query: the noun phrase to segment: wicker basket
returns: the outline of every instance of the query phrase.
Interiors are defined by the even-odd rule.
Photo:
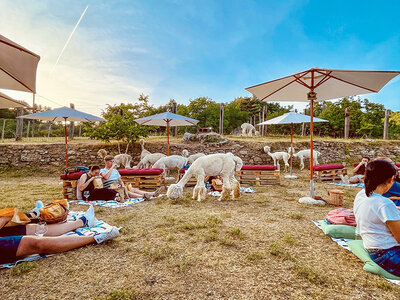
[[[343,198],[344,192],[340,190],[336,189],[332,190],[329,190],[328,193],[328,198],[324,201],[327,202],[329,204],[336,206],[342,206],[343,204]]]
[[[64,198],[64,200],[57,200],[39,209],[39,210],[41,214],[39,218],[39,220],[43,221],[49,224],[61,223],[62,222],[66,222],[69,211],[67,206],[67,202]]]

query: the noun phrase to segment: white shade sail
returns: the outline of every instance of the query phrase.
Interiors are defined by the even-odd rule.
[[[41,112],[22,116],[17,118],[34,119],[39,120],[60,121],[64,121],[66,120],[71,121],[90,122],[103,121],[107,121],[106,119],[89,114],[70,108],[66,107],[63,107],[55,109]]]
[[[191,126],[196,125],[199,121],[194,119],[176,114],[169,112],[165,112],[163,113],[154,115],[137,119],[133,120],[136,122],[141,125],[158,126],[167,126],[167,123],[169,123],[169,126]]]
[[[36,72],[38,63],[40,59],[40,56],[28,50],[3,36],[0,34],[0,88],[5,89],[17,90],[22,91],[36,93]]]
[[[18,101],[0,92],[0,109],[2,109],[7,108],[5,109],[12,108],[27,107],[27,108],[31,107],[29,105],[21,101]]]

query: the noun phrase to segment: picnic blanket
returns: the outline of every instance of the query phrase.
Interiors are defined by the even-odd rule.
[[[145,201],[145,199],[143,198],[130,198],[124,202],[120,202],[112,200],[108,201],[102,200],[89,201],[79,200],[75,200],[69,201],[70,204],[85,205],[89,205],[105,207],[110,208],[116,208],[129,206]]]
[[[354,241],[353,239],[337,238],[330,237],[335,242],[341,247],[351,252],[352,252],[348,244],[350,241]],[[396,285],[400,285],[400,280],[389,279],[384,277],[383,278],[385,279]],[[317,221],[312,221],[314,224],[316,226],[323,231],[321,224]]]
[[[338,182],[327,182],[327,184],[334,185],[350,187],[356,187],[363,188],[365,187],[364,183],[347,184],[344,183],[340,181],[336,181]]]
[[[251,187],[240,187],[241,194],[242,193],[255,193],[256,191]],[[221,196],[221,192],[217,191],[210,191],[212,192],[208,192],[207,194],[212,196],[215,197],[219,197]],[[231,196],[233,193],[234,192],[231,192]]]
[[[83,227],[79,228],[74,231],[67,232],[63,235],[82,236],[91,236],[97,233],[106,232],[111,230],[112,226],[108,224],[103,221],[97,221],[95,226],[91,228],[87,227]],[[28,262],[55,255],[56,254],[46,255],[42,255],[36,254],[24,258],[12,263],[0,264],[0,269],[5,268],[11,268],[15,266],[21,262]],[[86,212],[80,211],[69,211],[68,218],[67,216],[67,221],[75,221],[81,217]]]

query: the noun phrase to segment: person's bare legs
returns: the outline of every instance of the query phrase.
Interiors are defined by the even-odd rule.
[[[96,241],[93,236],[69,236],[47,237],[23,236],[18,247],[16,254],[17,257],[23,257],[29,255],[40,253],[41,254],[52,254],[67,251],[90,244]]]
[[[56,224],[51,224],[47,225],[48,230],[45,236],[58,236],[68,232],[84,226],[83,220],[79,219],[77,220],[72,222],[68,222]],[[26,227],[26,235],[35,235],[35,230],[38,225],[36,224],[27,224]]]
[[[133,193],[138,194],[142,196],[144,196],[146,194],[150,196],[153,196],[154,192],[149,192],[143,191],[137,188],[133,188]]]

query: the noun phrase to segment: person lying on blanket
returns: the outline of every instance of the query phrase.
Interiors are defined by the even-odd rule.
[[[47,232],[42,236],[35,236],[37,224],[30,224],[5,227],[12,217],[0,217],[0,264],[15,262],[17,260],[33,254],[52,254],[67,251],[93,243],[101,243],[119,236],[119,229],[113,226],[111,231],[99,233],[93,236],[63,236],[63,234],[84,226],[89,227],[93,227],[97,221],[94,214],[93,206],[91,206],[82,217],[75,221],[55,224],[51,224],[47,225]]]
[[[400,213],[393,201],[383,196],[388,192],[392,186],[397,172],[393,164],[385,160],[375,160],[367,165],[364,179],[365,187],[356,195],[354,203],[354,210],[357,226],[357,232],[361,235],[365,249],[369,252],[372,260],[388,272],[396,276],[400,276]]]
[[[97,178],[102,178],[100,175],[100,166],[91,166],[89,173],[86,173],[81,176],[78,182],[78,187],[81,192],[89,191],[89,195],[88,199],[89,201],[100,200],[115,200],[119,201],[119,197],[118,193],[114,190],[107,188],[95,188],[93,181]]]
[[[130,198],[144,198],[149,199],[152,197],[157,197],[162,191],[164,187],[161,187],[154,192],[146,192],[136,188],[133,188],[133,191],[127,191],[124,183],[121,178],[121,176],[116,168],[116,164],[114,162],[114,158],[110,155],[104,156],[105,168],[101,169],[100,174],[103,179],[103,187],[108,188],[114,183],[118,184],[119,186],[124,188],[127,192]]]

